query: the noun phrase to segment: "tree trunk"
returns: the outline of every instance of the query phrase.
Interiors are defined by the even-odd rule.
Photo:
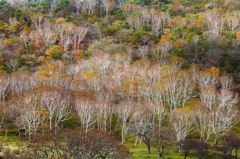
[[[148,150],[148,154],[151,154],[151,149],[150,151],[151,147],[150,145],[147,145]]]
[[[184,159],[188,158],[187,157],[187,154],[185,154],[184,157]]]
[[[52,130],[52,120],[50,118],[50,130]]]
[[[122,145],[124,142],[124,127],[122,127]]]
[[[6,128],[5,133],[5,143],[7,143],[8,135],[8,130]]]
[[[238,159],[238,150],[239,149],[235,148],[235,158]]]
[[[138,138],[138,137],[137,135],[135,142],[135,148],[137,146]]]
[[[219,134],[216,134],[215,139],[215,140],[214,144],[217,145],[218,135]]]
[[[181,153],[181,146],[178,146],[178,149],[180,155]]]

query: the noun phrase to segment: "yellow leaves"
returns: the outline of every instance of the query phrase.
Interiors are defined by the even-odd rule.
[[[220,73],[220,72],[219,68],[213,67],[210,68],[210,69],[212,73],[216,73],[216,74]]]
[[[123,57],[123,53],[115,53],[113,56],[113,57],[118,58],[119,57]]]
[[[133,63],[133,65],[137,66],[138,65],[142,66],[140,65],[146,65],[150,62],[149,61],[148,59],[140,59],[142,60],[138,60]]]
[[[5,67],[4,66],[0,66],[0,73],[4,72]]]
[[[94,19],[90,17],[91,18],[88,18],[87,22],[91,24],[92,24],[96,21]]]
[[[206,18],[207,17],[199,16],[198,17],[196,21],[195,19],[195,26],[197,27],[201,27],[202,25],[202,24]]]
[[[195,107],[189,106],[187,106],[183,108],[176,108],[172,111],[175,116],[176,114],[176,117],[180,117],[181,118],[182,117],[187,118],[191,118],[194,114]]]
[[[46,77],[49,77],[53,75],[50,73],[44,72],[46,71],[42,71],[38,73],[38,75]]]
[[[24,52],[23,48],[19,48],[17,51],[18,54],[22,54]]]
[[[155,87],[158,88],[164,88],[161,86],[165,84],[164,81],[157,81],[159,82],[155,82]]]
[[[236,35],[236,39],[240,39],[240,32],[237,32]]]
[[[80,79],[76,79],[72,80],[73,83],[77,83],[82,80]]]
[[[13,39],[7,39],[4,41],[8,44],[6,45],[9,45],[13,42],[11,40]]]
[[[170,68],[170,66],[164,66],[159,69],[161,70],[169,70]]]
[[[63,18],[59,18],[56,20],[56,24],[65,22],[65,19]]]
[[[163,42],[170,41],[171,41],[170,37],[165,35],[162,35],[160,42],[165,43]]]
[[[17,39],[7,39],[4,41],[8,44],[6,45],[10,45],[18,42],[20,41]]]
[[[52,54],[61,52],[61,47],[57,45],[53,45],[53,47],[49,49],[45,52],[46,56],[51,56]]]
[[[17,31],[17,26],[15,25],[11,25],[8,27],[9,31],[13,32]]]
[[[171,31],[170,29],[164,29],[164,35],[169,35]]]
[[[181,71],[177,74],[178,78],[179,76],[184,77],[186,77],[184,76],[188,74],[189,73],[185,70]]]
[[[130,8],[134,7],[134,4],[129,3],[125,3],[120,6],[121,9]]]
[[[160,79],[165,79],[169,77],[170,75],[170,73],[167,73],[163,75],[163,77],[162,75]]]
[[[94,79],[95,79],[99,76],[97,74],[90,72],[86,72],[84,75],[85,79],[91,79],[89,80]]]
[[[39,108],[38,112],[40,116],[43,116],[48,114],[48,112],[46,108],[40,107],[42,108]]]
[[[39,62],[43,62],[45,58],[44,56],[39,56],[37,60]]]
[[[181,110],[179,111],[186,112],[191,111],[195,108],[191,106],[186,106],[183,108],[176,108],[176,110]]]
[[[210,78],[218,79],[220,75],[220,71],[219,68],[213,67],[212,67],[208,69],[203,70],[205,71],[200,71],[200,75],[206,77],[212,77]]]
[[[170,58],[170,61],[174,67],[178,67],[179,68],[185,63],[185,59],[181,57],[175,56],[174,56]]]
[[[125,90],[128,89],[132,90],[138,88],[138,85],[142,84],[143,82],[144,84],[144,79],[142,78],[135,78],[135,79],[127,81],[125,85],[123,87]],[[135,75],[136,77],[138,76],[136,75]]]
[[[126,88],[130,86],[133,88],[136,88],[137,80],[133,80],[135,81],[128,81],[124,86],[124,88]]]
[[[181,57],[177,56],[174,56],[169,59],[173,61],[179,61],[177,60],[184,61],[185,61],[185,59]]]
[[[49,70],[53,70],[54,69],[54,65],[50,64],[48,65],[47,66],[48,71]]]
[[[22,26],[23,32],[24,34],[28,34],[30,32],[29,27],[28,27],[25,25]]]

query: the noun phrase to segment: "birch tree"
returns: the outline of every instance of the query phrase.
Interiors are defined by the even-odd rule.
[[[92,101],[86,98],[78,98],[76,99],[75,108],[77,112],[81,123],[83,128],[85,128],[86,133],[87,132],[93,127],[96,122],[96,115],[97,111],[96,104]]]

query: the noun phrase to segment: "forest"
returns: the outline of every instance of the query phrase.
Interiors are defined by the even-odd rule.
[[[240,155],[240,102],[239,98],[240,88],[240,0],[234,0],[0,0],[0,159],[163,159],[238,159]]]

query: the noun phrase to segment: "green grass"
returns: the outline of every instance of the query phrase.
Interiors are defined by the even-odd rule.
[[[149,154],[147,153],[147,149],[145,145],[143,144],[138,144],[136,148],[134,145],[135,144],[125,144],[126,148],[127,146],[133,154],[132,155],[132,159],[157,159],[158,157],[158,155],[155,149],[153,147],[151,150],[151,154]],[[177,151],[177,149],[175,149],[171,151],[170,150],[169,154],[164,157],[166,159],[183,159],[184,157],[183,155],[179,155]],[[192,156],[188,156],[187,159],[196,159],[196,158]]]
[[[135,141],[135,137],[130,135],[127,138],[127,140],[125,145],[132,153],[132,159],[157,159],[158,157],[157,151],[153,148],[151,148],[151,154],[148,154],[146,145],[144,143],[140,144],[139,144],[135,147],[134,143]],[[1,152],[0,151],[0,156],[3,156],[6,149],[10,149],[11,151],[12,152],[16,150],[19,150],[19,144],[25,144],[15,135],[17,134],[9,134],[7,140],[7,142],[5,142],[5,138],[3,134],[0,135],[0,140],[3,144],[3,148]],[[182,159],[185,157],[182,155],[180,155],[179,156],[177,147],[172,147],[170,152],[165,156],[162,158],[166,159]],[[239,124],[233,131],[235,135],[239,137],[239,135],[240,129]],[[196,157],[194,157],[192,151],[187,158],[188,159],[196,159]],[[213,145],[213,142],[210,142],[211,145]]]

